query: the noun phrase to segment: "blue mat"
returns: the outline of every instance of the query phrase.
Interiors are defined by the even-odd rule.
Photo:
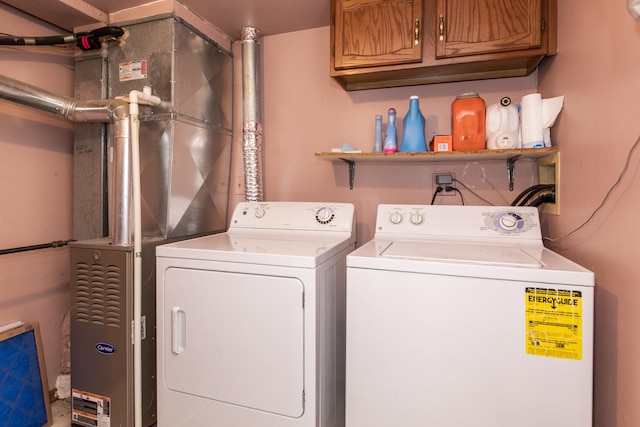
[[[0,341],[0,427],[41,427],[48,424],[47,405],[48,393],[45,397],[40,366],[38,352],[36,332],[32,325],[25,325],[20,327],[23,332]],[[6,333],[11,336],[12,330]]]

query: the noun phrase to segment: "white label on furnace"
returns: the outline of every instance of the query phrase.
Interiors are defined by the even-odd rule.
[[[72,389],[72,421],[81,425],[100,427],[111,427],[111,419],[110,415],[111,409],[111,402],[109,397],[104,396],[75,389]]]
[[[141,61],[136,61],[121,63],[119,65],[119,82],[125,81],[141,79],[147,78],[147,60],[139,60]]]

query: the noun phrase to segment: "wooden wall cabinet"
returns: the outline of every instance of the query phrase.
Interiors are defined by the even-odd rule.
[[[557,52],[557,0],[486,0],[481,2],[465,0],[331,0],[331,76],[347,90],[353,90],[482,79],[522,76],[530,74],[546,56],[553,55]]]

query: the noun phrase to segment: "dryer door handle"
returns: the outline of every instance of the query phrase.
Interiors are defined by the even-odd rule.
[[[173,306],[171,310],[171,352],[178,355],[184,351],[186,347],[186,313],[178,307]]]

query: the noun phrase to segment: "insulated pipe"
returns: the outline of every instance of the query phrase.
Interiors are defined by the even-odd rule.
[[[262,131],[260,107],[261,100],[259,86],[259,56],[258,29],[251,27],[244,27],[241,32],[242,56],[243,100],[243,144],[245,183],[245,195],[246,201],[263,201],[262,153]]]
[[[132,168],[131,172],[133,187],[134,247],[134,323],[133,327],[134,355],[134,427],[142,427],[142,354],[141,345],[142,289],[142,238],[140,166],[139,145],[139,132],[140,128],[139,115],[139,101],[158,106],[161,98],[151,95],[151,87],[145,86],[142,92],[138,91],[131,91],[129,95],[129,111],[131,119],[131,162]]]
[[[80,100],[58,95],[25,83],[0,75],[0,98],[12,103],[48,113],[75,122],[106,122],[114,124],[115,146],[115,175],[114,192],[116,196],[113,201],[115,218],[112,233],[113,243],[120,245],[131,244],[133,236],[130,223],[131,213],[131,207],[130,132],[129,105],[126,101],[117,99],[101,100]]]

